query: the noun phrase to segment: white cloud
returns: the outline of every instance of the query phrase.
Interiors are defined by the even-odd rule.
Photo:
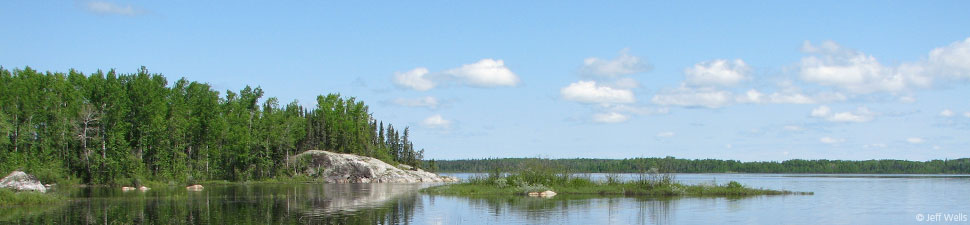
[[[400,87],[408,88],[420,91],[426,91],[438,86],[443,83],[457,83],[473,87],[489,88],[517,86],[521,79],[514,73],[506,67],[503,60],[483,59],[474,63],[436,73],[430,73],[428,69],[423,67],[419,67],[404,73],[396,72],[393,78],[393,82]]]
[[[661,132],[656,135],[658,137],[663,138],[667,138],[672,137],[676,135],[674,132],[670,131],[664,131],[666,132]]]
[[[834,144],[841,143],[845,141],[845,139],[839,138],[827,137],[823,137],[818,140],[821,142],[827,144]]]
[[[956,113],[949,109],[945,109],[939,113],[940,116],[947,117],[951,117],[955,115]]]
[[[601,123],[617,123],[626,121],[630,118],[626,115],[615,112],[608,112],[606,113],[598,113],[593,115],[593,121]]]
[[[942,147],[937,145],[934,145],[933,148],[934,150],[938,150],[942,149]]]
[[[967,79],[970,78],[970,38],[965,39],[965,40],[952,43],[948,46],[937,48],[931,51],[930,52],[927,62],[930,72],[935,73],[941,76]]]
[[[503,60],[483,59],[475,63],[463,65],[461,67],[449,70],[443,73],[449,74],[461,80],[467,85],[475,87],[489,87],[512,86],[516,86],[520,81],[519,77],[509,69],[505,65]]]
[[[816,117],[827,117],[830,113],[831,115],[831,108],[827,107],[829,106],[821,106],[817,107],[811,111],[811,116]]]
[[[800,74],[803,80],[820,84],[837,87],[857,93],[869,93],[881,91],[890,92],[897,92],[909,89],[930,87],[935,79],[970,79],[970,37],[930,51],[926,59],[913,62],[904,62],[894,66],[884,65],[878,62],[875,57],[853,50],[845,48],[831,41],[824,42],[817,46],[806,41],[803,45],[802,51],[813,55],[802,58]]]
[[[440,128],[445,129],[450,128],[452,122],[449,120],[444,119],[441,115],[437,114],[432,116],[431,116],[423,120],[422,124],[427,127],[432,128]]]
[[[393,103],[398,105],[410,107],[426,107],[432,109],[437,108],[440,103],[435,97],[429,96],[418,98],[411,99],[413,98],[396,98]]]
[[[145,12],[130,5],[126,5],[124,6],[108,2],[102,1],[89,1],[84,5],[85,9],[91,12],[101,14],[110,14],[128,16],[134,16]]]
[[[585,59],[581,71],[585,74],[607,77],[615,77],[646,71],[649,67],[646,63],[639,58],[628,54],[629,49],[623,49],[617,58],[610,60],[603,59],[592,57]]]
[[[814,109],[813,109],[810,115],[813,117],[822,118],[832,122],[854,122],[858,123],[871,121],[875,115],[875,113],[871,112],[868,108],[864,107],[860,107],[854,112],[841,112],[833,113],[831,109],[827,106],[820,106]]]
[[[733,86],[746,79],[750,68],[743,60],[737,59],[729,61],[724,59],[716,59],[716,60],[699,63],[690,68],[685,69],[686,81],[688,84],[696,86]]]
[[[631,103],[635,102],[635,98],[633,92],[629,90],[612,88],[612,87],[597,85],[596,81],[578,81],[567,86],[561,89],[560,93],[563,98],[567,100],[585,103],[611,104],[624,103]]]
[[[855,93],[870,93],[879,91],[898,92],[914,87],[924,87],[929,85],[932,79],[921,74],[923,68],[915,64],[903,64],[896,67],[884,66],[874,57],[861,52],[845,48],[831,41],[827,41],[816,46],[807,41],[803,44],[802,51],[813,55],[802,58],[800,74],[803,80],[824,85],[838,87]]]
[[[729,149],[733,148],[733,145],[731,144],[725,144],[725,148]]]
[[[428,77],[428,69],[420,67],[404,73],[395,73],[393,81],[397,85],[401,87],[408,88],[420,91],[425,91],[431,89],[437,85]]]
[[[682,87],[672,90],[663,91],[654,95],[651,101],[656,104],[661,105],[668,105],[688,107],[696,107],[719,108],[728,105],[732,102],[732,95],[730,92],[718,90],[710,88],[693,88]]]
[[[839,93],[820,93],[813,96],[804,95],[804,94],[792,91],[775,92],[770,94],[764,94],[754,89],[750,89],[743,95],[738,95],[735,100],[740,103],[774,104],[814,104],[826,102],[830,102],[843,101],[847,99],[847,97]]]
[[[969,118],[970,118],[970,112],[967,112],[963,113],[963,116]]]
[[[802,131],[805,129],[799,126],[791,125],[787,125],[782,128],[789,131]]]
[[[924,142],[925,142],[925,140],[921,138],[917,137],[909,137],[911,138],[907,138],[906,141],[907,142],[911,144],[920,144]]]

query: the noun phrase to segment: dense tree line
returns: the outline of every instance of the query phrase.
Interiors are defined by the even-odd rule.
[[[337,94],[317,96],[316,108],[306,108],[295,101],[282,105],[277,98],[263,99],[264,94],[261,88],[246,87],[237,92],[229,91],[222,95],[208,84],[180,79],[171,84],[161,74],[151,74],[143,67],[134,74],[120,74],[113,70],[85,75],[75,70],[65,73],[39,72],[30,68],[8,70],[0,67],[0,173],[18,169],[31,171],[46,179],[78,178],[87,183],[112,183],[134,179],[174,181],[221,179],[245,180],[294,175],[285,159],[310,148],[375,157],[385,161],[421,166],[424,150],[415,150],[406,127],[402,130],[374,119],[363,101]]]
[[[512,158],[465,160],[439,160],[434,163],[439,172],[479,172],[510,171],[520,170],[531,164],[540,163],[546,165],[551,165],[569,172],[581,172],[604,173],[622,172],[631,173],[649,171],[652,167],[664,172],[695,173],[728,173],[732,172],[747,173],[859,173],[882,174],[966,174],[970,173],[970,158],[965,158],[945,160],[917,161],[895,160],[871,160],[859,161],[837,160],[788,160],[780,162],[742,162],[735,160],[697,159],[679,159],[672,157],[660,158],[602,159],[558,159]]]

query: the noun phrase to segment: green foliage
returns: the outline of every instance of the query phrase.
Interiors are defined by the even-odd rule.
[[[39,72],[27,67],[10,71],[0,66],[0,171],[24,170],[37,176],[46,183],[77,182],[100,184],[132,185],[150,181],[174,183],[193,183],[212,179],[239,180],[259,180],[296,175],[293,165],[289,165],[287,158],[306,150],[317,149],[375,157],[390,163],[403,163],[422,168],[423,150],[415,150],[409,138],[409,128],[399,131],[374,119],[364,102],[334,94],[318,96],[315,108],[305,108],[295,101],[282,106],[277,98],[264,99],[262,88],[248,86],[237,92],[227,90],[223,96],[208,84],[180,79],[171,83],[163,75],[150,73],[144,66],[133,74],[118,74],[113,70],[86,75],[74,70],[65,73]]]
[[[452,195],[472,195],[521,194],[551,190],[561,194],[589,194],[612,195],[653,196],[741,196],[795,194],[814,194],[812,193],[759,189],[743,187],[740,183],[732,181],[724,185],[710,184],[686,185],[675,182],[673,176],[668,173],[659,173],[656,169],[644,172],[636,179],[629,181],[622,181],[616,176],[608,175],[606,181],[596,182],[587,177],[572,176],[567,173],[551,170],[548,161],[533,159],[526,168],[513,173],[501,173],[493,172],[485,176],[473,177],[462,183],[431,187],[421,190],[426,193]]]
[[[686,185],[664,179],[650,180],[615,181],[595,182],[587,177],[570,177],[564,180],[560,175],[552,174],[546,174],[545,182],[531,183],[524,181],[522,176],[517,173],[501,176],[492,176],[474,177],[463,183],[429,187],[421,191],[432,194],[455,195],[523,195],[530,192],[540,192],[551,189],[561,195],[613,195],[636,196],[743,196],[766,195],[784,195],[788,194],[811,195],[811,192],[797,192],[751,188],[743,187],[740,183],[732,181],[724,185],[710,185],[706,184],[692,185]]]
[[[44,193],[29,191],[19,192],[4,188],[0,188],[0,207],[11,206],[33,205],[44,204],[50,204],[64,201],[64,197],[58,194],[52,193]]]
[[[746,173],[857,173],[880,174],[966,174],[970,173],[970,158],[925,161],[887,160],[871,160],[859,161],[837,160],[788,160],[780,162],[742,162],[734,160],[700,159],[679,159],[672,157],[659,158],[603,159],[549,159],[515,158],[466,160],[439,160],[434,163],[439,172],[488,172],[495,168],[502,168],[516,170],[524,169],[537,162],[561,168],[568,168],[571,172],[592,173],[639,173],[653,169],[663,173],[731,173],[735,172]]]

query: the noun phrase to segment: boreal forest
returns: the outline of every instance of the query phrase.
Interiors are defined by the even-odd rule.
[[[74,70],[64,72],[40,72],[29,67],[10,69],[0,67],[0,174],[15,170],[25,170],[48,182],[67,180],[93,184],[125,183],[135,180],[182,182],[205,180],[226,180],[233,181],[256,180],[295,175],[286,158],[310,148],[375,157],[389,163],[400,163],[422,167],[423,150],[416,150],[409,137],[409,127],[395,127],[375,119],[365,103],[353,97],[330,94],[317,96],[314,108],[309,108],[296,101],[285,103],[274,97],[267,98],[261,88],[248,86],[240,90],[220,93],[207,83],[182,79],[171,82],[164,75],[151,73],[144,67],[131,75],[110,70],[87,74]]]

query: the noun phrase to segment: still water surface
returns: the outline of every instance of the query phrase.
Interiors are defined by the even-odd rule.
[[[814,195],[764,196],[741,198],[644,198],[559,195],[552,199],[539,199],[515,196],[471,197],[436,196],[418,193],[426,184],[303,184],[209,185],[201,192],[188,192],[181,188],[156,188],[146,192],[122,192],[113,188],[88,188],[56,191],[69,192],[72,197],[69,203],[53,206],[0,208],[0,223],[25,224],[338,224],[970,224],[966,219],[970,211],[970,176],[918,175],[800,175],[778,174],[676,174],[676,180],[685,183],[724,183],[734,180],[748,186],[814,192]],[[946,222],[947,214],[963,221]],[[466,178],[477,174],[448,174]],[[588,174],[595,179],[602,179],[603,174]],[[624,174],[625,179],[633,179],[636,175]]]

